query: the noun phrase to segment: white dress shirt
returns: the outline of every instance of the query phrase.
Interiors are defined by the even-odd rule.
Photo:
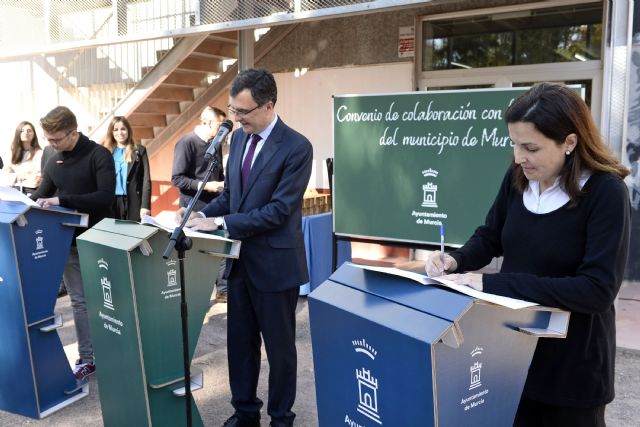
[[[523,195],[523,202],[525,206],[530,212],[538,214],[543,214],[551,212],[558,209],[566,204],[570,200],[569,196],[560,185],[560,177],[557,177],[553,185],[540,194],[539,181],[530,181]],[[591,171],[584,171],[579,178],[579,187],[581,190],[591,175]]]

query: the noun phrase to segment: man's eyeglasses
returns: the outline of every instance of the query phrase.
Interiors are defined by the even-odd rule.
[[[236,116],[241,116],[243,117],[251,113],[257,109],[263,106],[265,104],[258,105],[255,107],[249,110],[243,109],[237,109],[233,107],[229,104],[228,106],[227,104],[228,112]]]
[[[50,138],[44,137],[44,139],[45,139],[50,143],[56,144],[59,143],[70,135],[76,129],[71,129],[63,136],[59,138]]]

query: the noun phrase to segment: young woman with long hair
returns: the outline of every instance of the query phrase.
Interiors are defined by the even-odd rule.
[[[130,123],[125,117],[115,116],[110,123],[106,137],[103,144],[113,154],[116,172],[116,196],[114,208],[116,218],[136,221],[140,221],[141,217],[150,214],[151,202],[151,183],[148,158],[145,147],[136,143],[133,138],[133,131]]]

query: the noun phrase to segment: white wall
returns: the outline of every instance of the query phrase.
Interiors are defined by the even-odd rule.
[[[3,83],[0,87],[0,98],[4,101],[0,106],[0,155],[7,165],[10,158],[10,146],[18,123],[25,120],[33,123],[41,143],[42,143],[42,133],[38,122],[39,118],[54,106],[57,98],[54,81],[44,74],[40,68],[30,61],[8,63],[0,64],[0,79]]]
[[[41,67],[37,61],[26,60],[4,63],[0,63],[0,79],[3,83],[0,87],[0,98],[4,101],[0,106],[0,154],[6,165],[10,155],[10,147],[17,124],[24,120],[34,123],[41,147],[47,144],[42,137],[42,131],[39,125],[39,119],[45,115],[56,106],[63,105],[71,109],[77,117],[79,130],[86,133],[88,127],[94,123],[94,119],[90,114],[73,96],[62,89],[58,90],[56,80]]]
[[[309,71],[305,73],[284,73],[274,75],[278,88],[278,100],[275,109],[285,123],[310,139],[314,149],[314,166],[309,186],[311,188],[330,188],[325,165],[325,159],[333,156],[333,110],[332,95],[375,93],[406,92],[413,90],[413,62],[400,63],[371,66],[325,69]]]

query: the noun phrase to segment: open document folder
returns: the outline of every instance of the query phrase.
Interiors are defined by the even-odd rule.
[[[232,258],[238,258],[240,249],[240,241],[227,238],[214,233],[209,233],[194,231],[185,226],[183,229],[185,235],[191,237],[226,241],[231,243],[232,247],[229,255]],[[154,226],[165,230],[171,233],[178,225],[171,219],[161,219],[146,215],[141,218],[140,223]]]
[[[513,309],[517,309],[535,306],[538,304],[527,301],[491,294],[475,290],[469,287],[463,285],[459,285],[449,280],[441,278],[432,278],[422,274],[395,268],[384,267],[356,264],[350,264],[366,270],[381,272],[410,279],[424,285],[441,285],[475,298]]]

